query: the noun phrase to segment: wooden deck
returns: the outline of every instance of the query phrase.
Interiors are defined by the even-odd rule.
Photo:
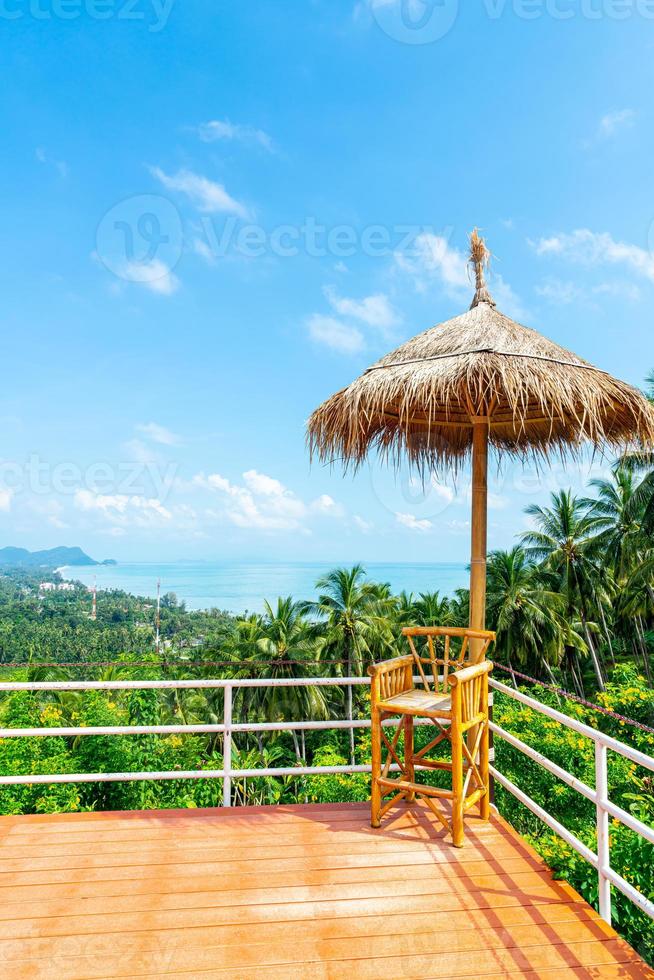
[[[566,884],[558,883],[526,844],[499,819],[488,825],[470,818],[466,848],[456,851],[420,807],[400,811],[378,831],[370,830],[366,805],[344,805],[14,817],[0,817],[0,974],[1,980],[128,977],[312,978],[446,977],[468,978],[523,977],[546,980],[580,977],[654,977],[632,950]]]

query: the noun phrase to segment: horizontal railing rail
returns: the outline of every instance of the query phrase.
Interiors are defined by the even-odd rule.
[[[250,733],[370,729],[370,719],[327,719],[318,721],[238,722],[233,721],[233,697],[236,690],[247,688],[342,687],[369,686],[370,677],[306,677],[302,678],[217,680],[211,679],[184,680],[0,682],[0,692],[57,692],[165,690],[215,690],[223,692],[223,722],[214,724],[195,724],[10,728],[0,728],[0,738],[39,737],[69,737],[127,735],[215,734],[223,737],[223,767],[219,769],[177,770],[154,772],[84,773],[0,775],[0,786],[6,785],[218,779],[223,783],[223,806],[231,807],[233,779],[268,777],[291,777],[336,774],[371,773],[371,765],[300,766],[246,769],[232,767],[233,735]],[[596,809],[597,853],[593,851],[493,765],[489,768],[493,778],[556,833],[591,865],[598,873],[600,914],[607,922],[611,921],[611,884],[654,920],[654,904],[613,869],[610,864],[609,818],[614,818],[654,845],[654,830],[611,801],[608,792],[607,754],[611,750],[654,773],[654,758],[631,747],[517,690],[491,678],[491,689],[515,700],[592,740],[595,745],[595,786],[591,787],[494,722],[490,723],[491,732],[593,803]],[[417,724],[433,724],[429,719],[416,719]],[[396,719],[384,723],[396,726]]]
[[[611,884],[654,920],[654,903],[629,883],[611,867],[609,821],[612,817],[649,842],[654,844],[654,829],[641,821],[609,799],[607,752],[611,751],[654,773],[654,758],[515,689],[491,678],[490,685],[492,689],[517,701],[591,740],[595,746],[595,787],[590,786],[550,760],[544,755],[495,723],[490,723],[491,732],[538,764],[595,805],[596,815],[597,854],[555,818],[492,765],[490,769],[494,779],[548,826],[597,871],[600,915],[610,924],[611,920]]]
[[[267,777],[292,777],[335,774],[371,773],[371,765],[302,766],[246,769],[232,768],[232,735],[242,733],[251,733],[365,729],[371,726],[370,719],[329,719],[321,721],[292,721],[257,723],[235,723],[232,718],[234,689],[246,688],[331,686],[343,687],[370,686],[370,677],[348,677],[342,678],[309,677],[269,679],[208,679],[184,680],[1,682],[0,692],[59,692],[210,689],[223,691],[223,723],[213,724],[97,726],[14,728],[0,728],[0,738],[39,737],[73,737],[125,735],[218,734],[223,735],[223,768],[211,770],[178,770],[154,772],[83,773],[0,775],[0,785],[25,785],[78,783],[218,779],[223,780],[223,807],[232,806],[232,783],[233,779]],[[393,727],[399,723],[392,719],[383,724]],[[417,724],[430,724],[429,719],[417,720]],[[396,772],[399,767],[394,764],[390,768]]]

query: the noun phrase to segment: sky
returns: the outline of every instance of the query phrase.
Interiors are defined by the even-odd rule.
[[[640,386],[654,365],[651,314],[654,279],[653,127],[654,5],[650,0],[478,0],[294,0],[226,4],[217,0],[0,0],[0,132],[2,380],[0,391],[0,544],[39,548],[77,544],[95,557],[135,560],[465,561],[469,547],[469,477],[434,476],[424,489],[408,472],[394,475],[376,462],[351,475],[308,461],[304,425],[313,408],[407,338],[466,309],[473,294],[466,265],[467,234],[478,225],[494,256],[489,284],[500,309],[625,380]],[[492,465],[489,547],[511,547],[526,524],[523,508],[568,485],[583,493],[588,477],[605,474],[610,460],[534,472]]]

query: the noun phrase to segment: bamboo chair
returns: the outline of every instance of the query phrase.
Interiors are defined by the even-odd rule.
[[[464,814],[478,802],[481,819],[488,820],[490,810],[488,699],[488,675],[494,666],[484,658],[495,636],[493,632],[463,628],[429,627],[407,627],[402,630],[411,650],[410,654],[371,666],[372,766],[371,825],[378,829],[383,818],[401,799],[411,804],[419,795],[452,836],[453,844],[460,848],[464,841]],[[428,769],[450,771],[452,778],[452,789],[432,787],[415,781],[415,766]],[[414,717],[428,717],[438,730],[438,735],[419,751],[414,750]],[[446,740],[451,744],[451,759],[428,759],[427,753]],[[382,724],[388,717],[399,716],[399,723],[392,736],[387,736]],[[451,818],[438,802],[439,798],[451,800]],[[404,735],[404,759],[400,758],[398,743],[402,731]],[[397,776],[389,774],[392,763],[396,763],[400,771]],[[420,678],[421,686],[414,686],[414,674]],[[382,761],[383,748],[387,749],[386,758]],[[383,801],[390,793],[394,794],[390,800]]]

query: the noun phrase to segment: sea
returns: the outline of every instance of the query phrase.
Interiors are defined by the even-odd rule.
[[[311,563],[179,561],[167,563],[123,563],[95,566],[69,566],[59,569],[64,578],[79,581],[91,588],[96,581],[98,589],[120,589],[135,595],[155,597],[158,579],[161,583],[161,595],[172,592],[192,610],[215,608],[232,613],[263,612],[266,599],[273,605],[279,596],[291,596],[299,600],[310,600],[317,596],[316,581],[338,563]],[[452,595],[456,589],[468,586],[468,573],[465,564],[441,563],[387,563],[371,562],[363,564],[369,580],[389,584],[395,593],[403,590],[414,593],[439,591],[442,595]]]

